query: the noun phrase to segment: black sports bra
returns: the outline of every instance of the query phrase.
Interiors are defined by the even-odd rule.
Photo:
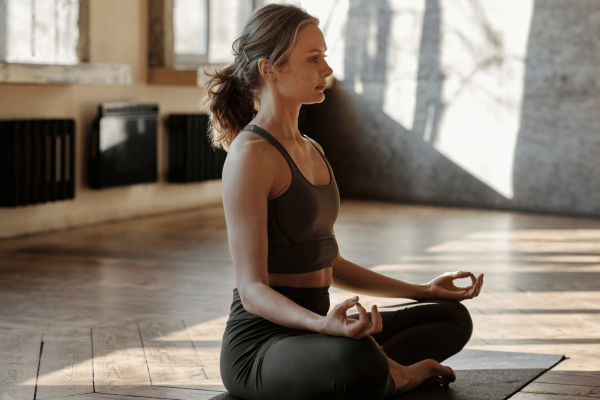
[[[293,160],[285,149],[275,138],[262,128],[256,125],[248,125],[242,130],[254,132],[266,140],[281,152],[291,168],[292,176],[292,181],[285,193],[268,201],[268,272],[296,274],[314,271],[333,266],[338,253],[338,247],[333,228],[338,215],[340,200],[338,189],[331,166],[324,155],[312,142],[307,136],[303,134],[319,152],[325,161],[330,175],[330,182],[325,186],[320,187],[312,185],[301,173]]]

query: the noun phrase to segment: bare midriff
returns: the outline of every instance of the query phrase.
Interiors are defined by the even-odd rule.
[[[269,280],[269,286],[281,286],[303,288],[312,288],[330,286],[332,281],[332,268],[325,268],[320,270],[306,273],[298,274],[270,273],[268,274]]]

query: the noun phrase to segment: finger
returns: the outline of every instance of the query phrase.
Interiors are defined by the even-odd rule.
[[[341,303],[336,306],[333,311],[337,313],[338,314],[345,314],[347,310],[353,307],[358,301],[358,296],[356,296],[353,298],[348,299]]]
[[[371,324],[366,326],[360,333],[365,335],[369,335],[381,332],[382,325],[381,316],[377,309],[377,305],[373,305],[371,309],[371,314],[370,316]]]
[[[456,279],[460,278],[464,278],[471,277],[471,278],[474,284],[476,278],[475,277],[471,272],[455,271],[452,274],[451,273],[452,277]]]
[[[466,289],[470,289],[476,285],[478,281],[476,277],[470,272],[456,271],[452,273],[452,280],[457,279],[470,277],[471,279],[471,285],[467,287],[466,288]],[[456,287],[453,283],[452,286]]]
[[[477,287],[479,284],[479,282],[477,282],[477,284],[471,288],[467,294],[468,297],[466,298],[473,299],[471,298],[475,297],[475,293],[477,293]]]
[[[366,310],[361,304],[357,302],[356,305],[360,315],[359,319],[363,319],[367,322],[370,322],[369,316]]]
[[[478,287],[475,296],[478,296],[481,290],[483,283],[483,273],[479,278]]]
[[[482,275],[480,275],[477,279],[477,283],[474,287],[474,288],[471,299],[472,298],[478,295],[479,291],[481,287],[482,281]]]
[[[374,324],[373,333],[378,333],[382,331],[382,319],[381,315],[378,310],[377,305],[373,305],[372,307],[371,318],[372,323]]]
[[[478,296],[481,291],[483,284],[483,275],[482,273],[481,278],[479,288],[477,292],[477,294]]]
[[[368,314],[365,310],[360,303],[356,303],[357,308],[359,312],[359,320],[352,324],[349,329],[348,335],[357,339],[358,339],[365,335],[358,337],[356,336],[363,333],[362,331],[369,327],[370,327],[371,323]]]

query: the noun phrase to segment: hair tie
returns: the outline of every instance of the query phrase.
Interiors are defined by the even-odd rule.
[[[244,46],[241,46],[242,50],[243,53],[248,63],[250,62],[249,58],[247,56],[243,47]]]

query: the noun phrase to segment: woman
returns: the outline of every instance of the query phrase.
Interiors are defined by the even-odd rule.
[[[319,145],[298,131],[297,121],[301,105],[322,102],[327,77],[333,72],[325,60],[326,45],[317,20],[296,6],[271,4],[255,11],[233,46],[236,61],[213,75],[208,84],[207,98],[211,113],[213,145],[229,150],[223,171],[222,190],[229,243],[235,271],[236,286],[221,350],[220,368],[224,385],[231,394],[250,400],[315,399],[378,399],[410,390],[425,381],[446,385],[455,380],[455,372],[439,363],[462,349],[471,336],[472,324],[469,313],[460,301],[478,296],[484,278],[467,272],[447,273],[426,284],[414,285],[383,276],[343,259],[339,252],[333,228],[339,210],[339,196],[332,170]],[[368,313],[355,297],[337,305],[328,313],[330,306],[328,288],[332,286],[373,296],[408,298],[419,301],[400,305],[380,313],[375,304]],[[454,287],[453,279],[471,277],[473,285],[464,289]],[[355,305],[359,314],[347,316],[346,311]]]

